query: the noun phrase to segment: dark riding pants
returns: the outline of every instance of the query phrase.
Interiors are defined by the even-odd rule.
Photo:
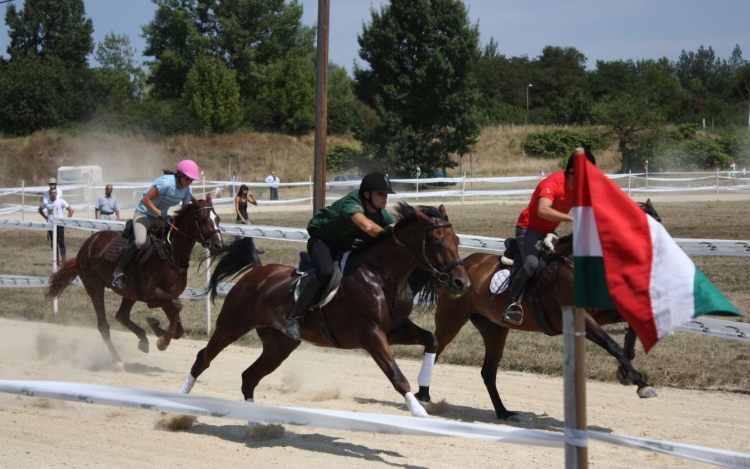
[[[527,274],[532,277],[540,266],[540,261],[539,254],[543,241],[547,234],[528,228],[523,228],[516,225],[516,237]],[[540,268],[544,268],[543,264]]]
[[[63,261],[66,260],[66,256],[65,235],[64,236],[65,231],[63,226],[57,226],[57,244],[59,248],[60,258],[59,260]],[[51,248],[54,249],[54,246],[52,246],[53,235],[53,231],[48,231],[48,235],[50,242]]]
[[[324,242],[321,238],[312,237],[308,240],[307,249],[313,264],[316,268],[315,275],[320,285],[323,286],[327,285],[334,273],[334,261],[337,251]]]

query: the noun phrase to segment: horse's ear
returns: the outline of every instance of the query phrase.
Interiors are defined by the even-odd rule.
[[[447,213],[445,208],[443,204],[441,204],[438,208],[439,212],[445,217],[447,218]]]
[[[212,198],[210,193],[209,192],[206,196],[206,201],[210,204],[212,204]]]
[[[196,204],[197,203],[197,199],[192,195],[192,192],[190,195],[190,199],[192,204]]]
[[[645,205],[649,207],[653,208],[652,202],[651,202],[650,198],[646,201]]]

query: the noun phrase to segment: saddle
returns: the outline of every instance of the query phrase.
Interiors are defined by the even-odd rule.
[[[335,348],[343,348],[338,341],[332,331],[323,313],[322,308],[332,300],[337,292],[340,284],[348,257],[351,251],[347,251],[334,259],[334,273],[328,283],[320,293],[317,301],[313,303],[310,309],[314,310],[319,320],[321,329],[328,340]],[[293,281],[289,287],[289,291],[294,293],[295,302],[299,295],[300,285],[300,281],[305,275],[314,275],[315,269],[307,251],[302,251],[299,253],[300,259],[299,268],[293,273],[299,277]]]
[[[541,269],[537,270],[526,290],[526,294],[531,308],[532,316],[541,331],[550,336],[558,335],[562,332],[554,329],[546,319],[546,315],[539,299],[539,293],[551,290],[555,283],[558,266],[558,262],[550,262],[549,254],[541,252],[540,263]],[[506,249],[500,258],[494,271],[492,280],[489,285],[494,296],[505,296],[509,295],[511,285],[518,272],[523,266],[523,261],[516,238],[511,237],[504,240]]]

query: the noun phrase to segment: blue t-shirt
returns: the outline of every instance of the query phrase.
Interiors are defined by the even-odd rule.
[[[191,190],[190,186],[179,188],[176,187],[176,176],[171,174],[165,174],[157,179],[151,186],[143,192],[142,197],[146,195],[153,186],[157,188],[159,195],[151,200],[162,213],[167,213],[170,207],[180,204],[191,204]],[[142,199],[135,209],[140,212],[155,217],[159,217],[161,213],[157,214],[152,213],[143,203]]]

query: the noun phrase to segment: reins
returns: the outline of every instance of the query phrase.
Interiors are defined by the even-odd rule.
[[[422,244],[422,256],[424,259],[424,263],[412,253],[410,248],[396,237],[395,230],[392,230],[392,236],[397,245],[406,248],[409,254],[417,263],[421,268],[431,273],[441,285],[447,283],[450,279],[448,272],[457,266],[463,264],[462,259],[457,259],[441,267],[439,270],[432,265],[429,260],[426,253],[426,248],[427,232],[436,229],[453,227],[451,223],[441,223],[443,224],[432,225],[422,228],[423,235]]]
[[[208,210],[216,214],[212,205],[211,206],[201,207],[193,209],[196,214],[194,221],[201,238],[200,240],[194,237],[188,233],[181,230],[174,224],[169,222],[166,222],[170,229],[166,236],[166,240],[169,245],[172,245],[170,238],[171,232],[174,231],[190,239],[195,242],[200,243],[204,248],[208,248],[211,243],[206,238],[207,235],[209,238],[216,233],[220,233],[220,229],[214,229],[206,235],[205,236],[198,223],[197,212]]]

